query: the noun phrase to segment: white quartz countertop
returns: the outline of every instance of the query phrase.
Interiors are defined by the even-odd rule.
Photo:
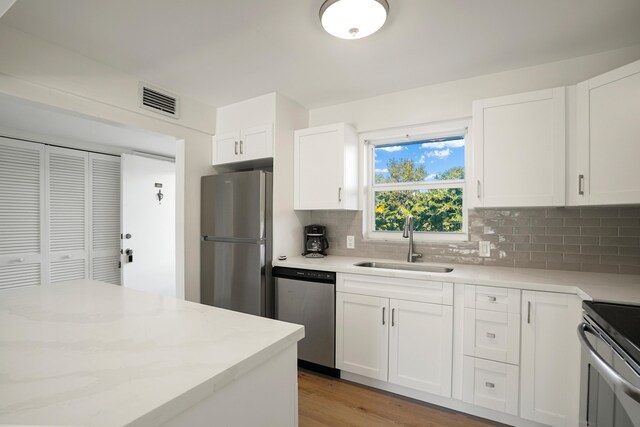
[[[0,424],[39,425],[114,425],[156,426],[180,413],[304,337],[303,327],[175,299],[163,297],[88,280],[83,280],[43,286],[0,290]]]
[[[277,260],[273,261],[274,266],[297,268],[392,277],[418,279],[513,288],[576,294],[585,299],[632,304],[640,304],[640,276],[634,275],[574,272],[551,270],[482,266],[453,264],[419,263],[455,268],[451,273],[437,273],[358,267],[353,264],[365,261],[373,261],[403,263],[402,261],[329,255],[324,258],[308,258],[296,256],[283,261]]]

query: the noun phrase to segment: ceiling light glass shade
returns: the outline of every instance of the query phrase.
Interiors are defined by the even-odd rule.
[[[323,28],[331,35],[344,39],[359,39],[371,35],[380,29],[384,24],[386,20],[389,8],[387,0],[326,0],[320,10],[320,17]]]

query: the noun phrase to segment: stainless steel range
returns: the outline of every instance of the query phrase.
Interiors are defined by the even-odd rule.
[[[640,427],[640,306],[586,301],[582,303],[584,321],[579,327],[578,334],[583,347],[581,377],[581,426],[600,427]]]

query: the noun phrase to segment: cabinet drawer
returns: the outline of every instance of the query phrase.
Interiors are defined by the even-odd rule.
[[[479,406],[514,415],[518,413],[519,368],[513,365],[479,359],[465,355],[463,363],[463,401]]]
[[[390,298],[448,305],[453,305],[453,283],[423,280],[407,279],[368,275],[352,274],[337,274],[336,291],[343,292],[375,296]]]
[[[465,285],[465,307],[499,312],[520,313],[520,290],[516,289],[483,286],[469,285]]]
[[[464,321],[463,347],[465,355],[478,357],[513,364],[519,364],[519,348],[520,328],[519,315],[514,313],[503,313],[465,308]]]

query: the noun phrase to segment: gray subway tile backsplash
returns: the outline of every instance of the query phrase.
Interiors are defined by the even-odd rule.
[[[416,243],[416,250],[424,255],[420,261],[562,270],[632,274],[640,275],[640,206],[613,207],[526,208],[518,209],[474,209],[469,211],[469,242],[446,242]],[[312,211],[311,222],[326,225],[328,230],[329,254],[404,260],[406,256],[407,242],[388,242],[364,240],[362,230],[362,212],[348,211]],[[491,257],[479,258],[478,243],[481,239],[491,242]],[[355,235],[356,249],[346,249],[346,235]]]

